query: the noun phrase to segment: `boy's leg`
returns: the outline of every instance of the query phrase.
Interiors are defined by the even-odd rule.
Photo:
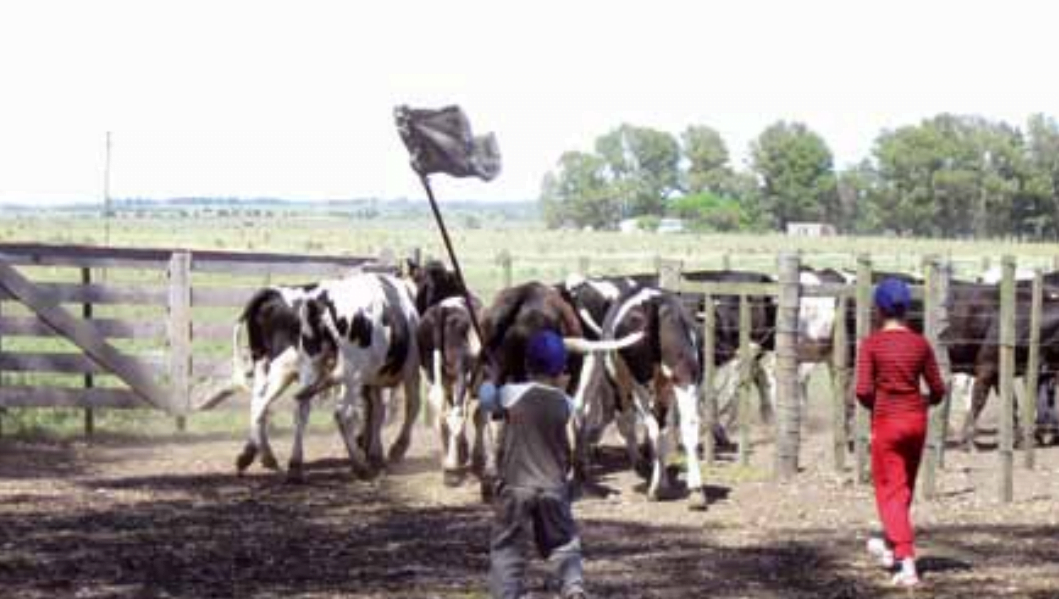
[[[908,457],[908,441],[909,423],[897,421],[887,421],[879,427],[878,456],[876,460],[876,440],[873,438],[873,468],[878,467],[873,473],[876,478],[876,493],[880,514],[887,539],[893,546],[896,560],[914,557],[914,535],[911,523],[909,510],[912,497],[911,486],[915,481],[909,478]]]
[[[490,567],[489,584],[492,599],[517,599],[523,596],[523,580],[525,565],[524,546],[527,540],[528,528],[531,524],[528,515],[533,499],[532,494],[512,488],[504,488],[495,500],[493,528],[490,551]]]
[[[538,496],[533,513],[533,519],[536,544],[540,554],[550,562],[561,584],[561,598],[567,598],[583,592],[583,576],[580,538],[573,518],[569,500],[565,491],[542,491]]]

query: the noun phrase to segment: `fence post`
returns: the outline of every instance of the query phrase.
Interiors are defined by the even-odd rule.
[[[942,334],[948,327],[948,295],[950,272],[947,264],[942,264],[939,259],[931,257],[925,263],[926,284],[924,292],[925,320],[925,334],[934,350],[940,372],[947,389],[942,404],[930,408],[925,467],[923,482],[923,493],[928,500],[936,496],[936,474],[938,469],[942,467],[948,426],[948,412],[951,395],[949,388],[951,384],[951,373],[947,345],[942,339]]]
[[[872,308],[872,263],[870,255],[862,254],[857,257],[856,322],[857,353],[859,357],[859,343],[870,334],[872,326],[871,320]],[[855,429],[854,438],[856,465],[855,477],[858,484],[868,483],[870,475],[868,455],[870,436],[870,424],[868,411],[861,405],[859,401],[855,401]]]
[[[722,270],[727,271],[731,270],[731,255],[729,251],[725,251],[722,255]]]
[[[739,464],[746,467],[750,462],[750,415],[751,411],[750,402],[751,366],[752,358],[750,341],[751,323],[750,303],[746,294],[741,294],[739,301],[739,343],[738,354],[739,358],[738,407],[738,431]]]
[[[580,256],[578,259],[578,272],[585,277],[589,277],[590,267],[590,256]]]
[[[0,405],[0,439],[3,435],[3,420],[6,413],[6,407]],[[4,380],[3,369],[0,367],[0,387],[4,387]],[[0,352],[3,352],[3,335],[1,330],[0,333]],[[3,307],[4,303],[2,299],[0,299],[0,319],[3,315]]]
[[[84,408],[84,434],[86,438],[91,438],[94,433],[94,412],[91,406]],[[84,266],[81,270],[81,279],[82,285],[86,286],[90,285],[92,280],[90,268]],[[82,306],[82,316],[87,321],[91,319],[93,315],[93,305],[87,300]],[[94,377],[92,373],[86,373],[83,377],[83,384],[85,389],[90,389],[94,387]]]
[[[782,253],[779,259],[779,281],[780,287],[776,329],[776,360],[778,400],[778,431],[775,469],[777,478],[787,480],[793,477],[798,471],[801,421],[797,374],[797,341],[798,329],[800,256],[796,253]]]
[[[511,253],[505,249],[500,252],[497,257],[497,261],[502,270],[502,278],[503,288],[506,289],[513,286],[513,259]]]
[[[834,322],[832,363],[833,367],[833,417],[832,421],[833,435],[833,464],[836,472],[844,472],[846,467],[846,457],[848,441],[847,434],[847,407],[846,400],[849,377],[848,352],[848,334],[845,317],[848,307],[848,297],[844,294],[837,296]]]
[[[714,432],[719,423],[717,400],[714,388],[715,377],[716,327],[715,307],[712,295],[706,294],[703,301],[704,308],[703,343],[703,362],[704,366],[702,400],[704,404],[704,425],[706,432],[704,436],[704,457],[707,464],[713,465],[716,455],[716,440]]]
[[[174,252],[170,259],[168,273],[169,279],[168,306],[169,310],[167,331],[169,339],[169,388],[170,404],[177,414],[176,425],[178,431],[183,432],[186,427],[186,415],[190,407],[191,328],[191,285],[190,276],[191,254],[187,252]]]
[[[657,264],[659,287],[670,292],[675,293],[679,292],[682,273],[682,262],[678,260],[670,260],[660,259]]]
[[[1034,431],[1036,420],[1036,408],[1037,404],[1040,351],[1040,338],[1042,321],[1043,297],[1043,276],[1041,270],[1035,268],[1032,290],[1028,354],[1025,381],[1026,390],[1022,407],[1022,425],[1024,460],[1024,467],[1032,470],[1035,466],[1035,436]]]
[[[1013,421],[1014,417],[1013,394],[1015,336],[1015,258],[1006,254],[1002,260],[1002,275],[1000,306],[1000,369],[999,394],[1001,403],[1000,446],[998,454],[1000,458],[999,498],[1001,502],[1011,502],[1013,498]]]

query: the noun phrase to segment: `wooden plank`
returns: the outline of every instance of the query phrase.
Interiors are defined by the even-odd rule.
[[[92,407],[86,407],[84,411],[84,428],[85,436],[90,438],[94,433],[95,423],[94,413]],[[87,321],[91,320],[93,313],[93,305],[85,302],[82,306],[82,317]],[[83,285],[87,285],[91,284],[91,269],[86,267],[81,269],[81,281]],[[83,380],[85,389],[89,389],[94,387],[94,375],[90,372],[85,374]]]
[[[742,295],[739,302],[739,344],[738,353],[739,357],[738,406],[738,433],[739,463],[743,466],[750,465],[751,450],[750,427],[751,401],[750,386],[752,382],[752,372],[751,365],[753,357],[750,338],[751,326],[751,314],[749,297]]]
[[[195,341],[231,341],[235,324],[234,322],[212,322],[192,321],[192,336]]]
[[[676,290],[681,293],[701,293],[719,296],[775,296],[779,294],[780,288],[779,283],[751,283],[729,282],[697,281],[682,280]]]
[[[1000,314],[1000,365],[999,396],[1001,404],[1000,441],[998,454],[1000,463],[998,496],[1001,502],[1008,503],[1013,500],[1013,445],[1014,393],[1015,309],[1015,259],[1011,256],[1003,256],[1002,261],[1001,303]]]
[[[373,268],[374,257],[227,251],[213,250],[191,250],[179,248],[119,248],[82,245],[56,245],[33,243],[1,243],[0,248],[0,259],[10,264],[25,265],[85,267],[100,268],[141,268],[166,269],[173,254],[179,252],[193,252],[192,270],[196,272],[227,272],[238,274],[241,266],[261,265],[290,270],[290,274],[309,273],[320,264],[325,270],[336,266],[348,268],[357,267]]]
[[[705,430],[704,443],[705,460],[708,465],[712,465],[716,458],[716,443],[715,430],[719,425],[719,417],[716,393],[714,387],[715,380],[716,324],[716,317],[712,296],[706,295],[705,300],[703,335],[703,361],[704,367],[703,382],[704,426]]]
[[[872,289],[872,264],[870,256],[862,254],[857,257],[856,333],[859,354],[859,344],[871,333]],[[868,455],[870,436],[870,413],[856,400],[855,405],[855,433],[854,437],[855,451],[855,479],[858,484],[865,484],[869,482],[870,476],[870,469]]]
[[[316,262],[250,262],[227,260],[201,261],[197,253],[195,253],[193,271],[197,273],[208,273],[227,274],[235,276],[296,276],[303,277],[307,280],[315,280],[323,278],[335,278],[342,277],[354,272],[371,270],[360,264],[331,263],[322,261]],[[380,272],[391,272],[396,269],[392,267],[378,267]]]
[[[139,305],[164,305],[166,297],[165,290],[161,288],[142,285],[54,283],[36,283],[35,286],[43,293],[54,299],[58,303],[124,304]],[[9,293],[0,291],[0,300],[16,299]]]
[[[84,321],[85,325],[99,335],[110,338],[131,339],[158,339],[164,336],[166,329],[164,322],[136,322],[120,319],[110,319],[94,318],[90,321]],[[10,317],[0,316],[0,335],[35,337],[54,337],[59,336],[54,330],[37,317]]]
[[[231,378],[233,370],[232,363],[230,358],[199,358],[195,357],[192,361],[192,365],[191,376],[193,380],[198,381],[205,379],[222,379],[226,380]]]
[[[0,388],[0,407],[81,407],[104,408],[146,408],[150,406],[132,392],[122,389],[100,388],[83,389],[77,388],[8,386]]]
[[[1028,353],[1025,380],[1026,391],[1021,409],[1022,421],[1022,442],[1024,462],[1024,468],[1031,469],[1035,468],[1035,451],[1036,437],[1035,433],[1038,384],[1040,365],[1040,345],[1043,304],[1043,276],[1040,269],[1035,269],[1032,291]]]
[[[179,252],[172,255],[168,272],[169,282],[168,305],[169,369],[169,395],[172,411],[178,414],[185,414],[190,408],[191,333],[191,298],[190,275],[191,256],[186,252]]]
[[[68,311],[58,305],[56,299],[35,286],[10,265],[0,261],[0,284],[50,326],[60,332],[94,360],[116,375],[145,400],[158,408],[167,409],[168,401],[166,391],[156,384],[150,371],[140,361],[121,353]]]
[[[849,379],[848,344],[845,315],[850,298],[843,296],[836,301],[836,315],[834,321],[832,366],[833,378],[832,408],[833,456],[833,466],[835,471],[840,473],[845,471],[848,440],[847,435],[847,405],[846,401]]]
[[[930,257],[924,260],[924,271],[926,278],[928,292],[925,300],[924,335],[932,347],[943,379],[948,387],[951,376],[948,351],[941,334],[948,327],[948,301],[949,269],[935,257]],[[928,500],[936,497],[937,477],[937,470],[941,468],[948,424],[945,404],[948,400],[947,396],[941,405],[930,407],[922,484],[923,494]]]
[[[797,474],[799,462],[801,423],[801,403],[799,399],[797,374],[798,364],[797,347],[798,331],[800,255],[794,253],[782,253],[779,259],[780,289],[776,331],[776,356],[777,398],[778,407],[775,470],[776,477],[781,480],[789,480]]]
[[[22,352],[8,351],[0,353],[0,369],[15,372],[31,372],[104,375],[109,374],[108,370],[81,353]],[[161,375],[164,371],[162,359],[139,356],[138,361],[154,376]]]
[[[254,293],[261,289],[260,285],[256,287],[193,287],[191,291],[191,304],[196,307],[229,307],[242,308]]]

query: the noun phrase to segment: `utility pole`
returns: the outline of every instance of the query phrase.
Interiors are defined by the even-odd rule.
[[[105,163],[103,193],[103,204],[104,236],[104,246],[110,246],[110,217],[112,208],[111,204],[110,187],[111,146],[111,132],[107,130],[105,141]]]

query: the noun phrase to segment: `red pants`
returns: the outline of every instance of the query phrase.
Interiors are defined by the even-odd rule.
[[[914,532],[910,516],[910,510],[927,429],[926,414],[889,418],[873,419],[871,448],[872,468],[878,512],[887,541],[893,546],[895,558],[915,557],[914,542]]]

